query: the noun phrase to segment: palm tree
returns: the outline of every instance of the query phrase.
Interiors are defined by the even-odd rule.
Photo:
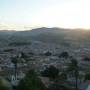
[[[75,78],[75,86],[76,90],[78,90],[78,83],[79,71],[78,63],[76,59],[72,59],[70,64],[68,66],[68,71],[73,73]]]

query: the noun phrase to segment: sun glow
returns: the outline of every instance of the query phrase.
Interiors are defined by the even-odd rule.
[[[3,4],[1,3],[2,4],[0,10],[0,30],[4,29],[13,30],[22,30],[29,29],[37,27],[43,27],[41,26],[48,27],[55,27],[72,28],[79,28],[90,29],[90,0],[59,0],[38,0],[38,2],[35,0],[15,0],[13,3],[12,0],[8,0],[8,3],[5,2],[5,0],[3,0]],[[10,2],[12,3],[10,7]]]

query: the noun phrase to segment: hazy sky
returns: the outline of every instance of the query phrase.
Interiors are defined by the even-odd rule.
[[[24,26],[25,28],[30,27],[45,26],[52,27],[56,27],[73,28],[90,28],[90,0],[0,0],[0,29],[23,29]]]

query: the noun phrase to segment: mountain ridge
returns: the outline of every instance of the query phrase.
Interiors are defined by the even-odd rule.
[[[12,31],[14,30],[10,31],[6,30],[4,31],[0,31],[0,40],[2,44],[2,42],[5,43],[20,42],[26,42],[39,41],[46,43],[50,43],[61,44],[66,46],[75,45],[80,45],[78,46],[82,45],[86,46],[90,45],[90,38],[89,40],[90,36],[90,31],[88,30],[84,31],[86,30],[76,29],[78,30],[74,29],[67,29],[59,28],[53,27],[55,28],[51,28],[41,27],[43,28],[38,28],[30,30],[24,31]]]

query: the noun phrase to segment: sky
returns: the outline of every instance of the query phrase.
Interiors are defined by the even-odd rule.
[[[53,27],[70,28],[84,28],[89,29],[90,27],[90,0],[0,0],[0,27],[1,31],[3,29],[13,30],[12,29],[18,30],[34,28],[39,27]]]

